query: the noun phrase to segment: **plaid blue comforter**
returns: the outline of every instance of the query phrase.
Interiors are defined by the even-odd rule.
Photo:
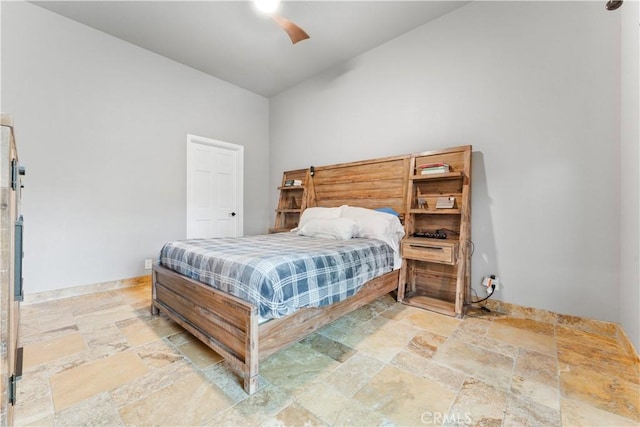
[[[366,281],[393,270],[393,249],[381,240],[359,238],[345,241],[299,236],[293,233],[280,233],[236,238],[195,239],[170,242],[163,246],[160,256],[160,264],[181,274],[236,296],[257,306],[262,319],[283,317],[303,307],[319,307],[341,301],[355,294]]]

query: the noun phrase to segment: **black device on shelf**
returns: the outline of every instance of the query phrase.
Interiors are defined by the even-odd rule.
[[[447,235],[439,230],[434,231],[436,232],[416,232],[412,235],[415,237],[424,238],[443,239],[447,239]]]

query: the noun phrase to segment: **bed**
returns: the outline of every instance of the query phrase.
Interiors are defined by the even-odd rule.
[[[400,216],[389,221],[399,224],[404,212],[408,155],[314,168],[310,184],[309,198],[298,230],[293,232],[233,239],[244,245],[243,251],[232,240],[170,242],[162,251],[159,264],[153,266],[152,313],[157,315],[161,311],[222,356],[241,375],[246,393],[253,394],[258,388],[259,361],[307,336],[320,328],[398,288],[400,258],[393,241],[363,231],[361,216],[369,216],[368,212],[378,208],[391,209]],[[347,217],[351,222],[335,230],[337,221],[330,221],[333,231],[340,233],[352,222],[357,224],[352,230],[358,238],[332,239],[316,235],[323,220],[305,222],[303,218],[314,219],[310,212],[340,212],[337,218]],[[290,277],[298,277],[301,265],[321,265],[319,276],[304,277],[302,286]],[[340,274],[325,267],[338,259],[349,259],[348,266]],[[374,253],[363,265],[353,260],[353,251]],[[322,289],[334,287],[320,296],[316,290],[309,290],[309,282],[323,282]],[[273,298],[261,299],[262,293],[254,290],[271,286],[266,294]],[[393,225],[393,232],[403,233],[402,226]],[[392,216],[376,212],[376,218]],[[323,224],[320,235],[328,229]],[[178,255],[171,261],[170,252]],[[235,263],[242,261],[244,268]]]

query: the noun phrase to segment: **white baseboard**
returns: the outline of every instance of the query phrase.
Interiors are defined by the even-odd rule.
[[[68,288],[29,294],[25,294],[23,304],[27,305],[32,304],[36,304],[55,300],[113,290],[135,286],[151,284],[151,275],[145,275],[132,278],[118,280],[94,284],[77,286]]]

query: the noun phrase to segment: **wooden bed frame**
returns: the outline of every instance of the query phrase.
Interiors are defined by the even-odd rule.
[[[258,388],[259,361],[284,348],[299,341],[320,328],[398,288],[399,269],[368,281],[357,294],[339,303],[319,308],[305,308],[283,318],[270,320],[262,324],[258,324],[258,308],[252,304],[155,264],[153,268],[152,299],[151,311],[156,316],[160,310],[222,356],[243,378],[245,391],[252,395]],[[369,208],[391,207],[401,214],[405,214],[405,199],[410,155],[404,155],[314,168],[313,177],[308,177],[307,206],[333,207],[345,204]]]

